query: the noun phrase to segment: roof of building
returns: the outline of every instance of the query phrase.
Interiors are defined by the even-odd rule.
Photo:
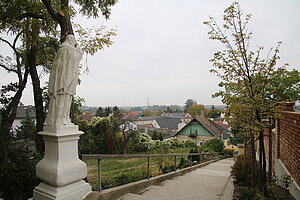
[[[89,122],[94,116],[95,118],[95,115],[93,113],[89,112],[82,112],[83,116],[83,120],[85,120]]]
[[[136,112],[132,111],[129,111],[124,118],[127,119],[135,119],[141,117],[141,113]]]
[[[223,127],[208,119],[203,116],[198,116],[192,120],[184,127],[179,131],[176,134],[176,135],[183,131],[185,128],[197,122],[201,125],[210,133],[214,136],[218,137],[222,134],[227,133],[229,133],[229,131]]]
[[[36,115],[34,106],[30,105],[28,106],[18,106],[17,111],[16,118],[26,118],[28,114],[29,117],[36,118]]]
[[[158,131],[162,133],[163,139],[165,139],[173,137],[176,133],[176,131],[173,131],[169,129],[161,129],[153,127],[147,127],[139,125],[138,126],[138,130],[143,133],[147,134],[152,137],[153,135],[153,131]],[[147,132],[146,130],[147,128]]]
[[[230,126],[226,124],[222,124],[224,123],[221,121],[214,121],[214,123],[215,123],[222,127],[226,129],[228,129]]]
[[[225,133],[229,131],[228,130],[221,126],[208,119],[203,116],[199,116],[195,119],[213,134],[213,135],[217,136],[221,134],[221,133]]]
[[[167,117],[162,117],[160,118],[155,118],[155,120],[161,129],[176,129],[178,128],[178,124],[182,122],[181,119],[177,118]]]
[[[145,117],[140,117],[132,120],[135,121],[150,121],[155,119],[156,118],[158,117],[151,116],[147,116]]]
[[[165,113],[160,115],[163,117],[167,117],[178,118],[191,118],[190,114],[186,113]]]
[[[189,136],[197,134],[195,135],[199,136],[209,136],[213,137],[216,136],[211,131],[206,128],[198,121],[194,118],[189,122],[189,123],[184,126],[181,130],[176,133],[176,135],[184,135]]]

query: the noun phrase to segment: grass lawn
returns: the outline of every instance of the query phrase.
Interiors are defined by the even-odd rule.
[[[101,168],[102,188],[105,189],[132,182],[140,180],[147,178],[147,172],[148,174],[147,165],[147,158],[129,158],[127,159],[107,159],[101,160]],[[162,173],[159,167],[168,165],[169,166],[174,165],[174,157],[167,157],[163,158],[150,158],[150,176],[156,176]],[[97,160],[84,160],[88,167],[88,182],[92,185],[94,189],[98,189],[98,175]],[[168,152],[164,152],[162,153],[189,153],[191,148],[179,148],[177,149],[169,149]],[[154,153],[158,154],[163,152],[146,152],[147,153],[138,153],[141,154],[149,154]],[[176,162],[178,166],[181,158],[177,156]]]

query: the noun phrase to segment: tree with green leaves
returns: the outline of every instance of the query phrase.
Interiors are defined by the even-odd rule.
[[[0,6],[2,9],[0,13],[0,42],[9,46],[12,50],[15,61],[10,57],[0,55],[0,67],[8,73],[12,73],[16,74],[17,82],[8,83],[7,85],[1,85],[0,96],[2,106],[1,110],[0,145],[0,162],[2,163],[7,160],[8,150],[10,144],[15,145],[11,140],[11,129],[22,94],[27,83],[28,76],[30,76],[33,84],[34,101],[35,103],[37,132],[42,130],[44,121],[45,113],[43,105],[43,91],[40,81],[40,75],[37,71],[49,72],[60,41],[63,42],[67,34],[76,34],[80,36],[78,40],[83,51],[87,54],[92,54],[101,49],[112,44],[110,37],[115,35],[115,30],[106,31],[104,26],[92,31],[82,27],[78,27],[73,31],[71,20],[78,13],[88,17],[98,17],[102,14],[107,20],[110,14],[110,7],[116,3],[116,0],[93,1],[85,1],[77,0],[70,4],[69,0],[45,0],[41,1],[21,0],[10,1],[0,0]],[[41,138],[37,134],[36,139],[37,148],[42,153],[44,145]],[[60,27],[60,36],[57,30],[58,26]]]
[[[35,120],[27,114],[27,116],[22,120],[20,121],[21,125],[16,128],[16,139],[30,139],[34,141],[36,136],[36,129]]]
[[[153,131],[152,140],[158,140],[163,141],[163,139],[162,132],[160,131],[155,130]]]
[[[109,116],[112,112],[112,111],[111,107],[107,106],[109,107],[105,107],[104,112],[104,117],[109,117]]]
[[[263,191],[266,181],[266,164],[264,144],[264,130],[267,126],[263,123],[263,119],[275,118],[276,112],[275,103],[278,101],[294,101],[298,98],[299,88],[299,72],[295,70],[291,72],[286,70],[286,65],[278,68],[277,63],[279,59],[279,48],[282,42],[279,42],[275,48],[270,49],[266,58],[262,58],[263,47],[259,47],[255,50],[250,49],[250,42],[252,35],[247,26],[251,18],[250,14],[244,15],[238,2],[235,2],[224,11],[223,18],[223,26],[219,26],[215,18],[210,17],[208,21],[204,22],[209,28],[209,39],[221,42],[225,48],[224,50],[215,52],[211,62],[215,68],[210,71],[217,74],[221,81],[218,85],[224,89],[213,95],[222,97],[222,101],[228,106],[227,114],[228,120],[233,126],[242,127],[242,132],[246,133],[246,137],[251,138],[251,147],[252,169],[254,169],[255,161],[255,150],[254,141],[256,137],[259,141],[259,165],[260,169],[259,178],[259,182],[260,190]],[[284,81],[284,83],[279,82]]]
[[[184,109],[184,113],[187,113],[190,107],[198,103],[196,101],[192,99],[188,99],[185,103]]]
[[[76,32],[79,37],[80,46],[86,54],[92,54],[101,49],[112,44],[110,37],[116,34],[114,29],[106,31],[104,26],[93,30],[84,28],[79,25],[75,26],[75,32],[73,30],[71,20],[78,12],[89,17],[99,17],[101,13],[107,20],[110,14],[110,7],[116,3],[116,1],[107,0],[99,2],[95,1],[75,1],[71,6],[69,0],[57,1],[49,1],[51,0],[37,1],[21,0],[11,1],[1,0],[0,5],[3,9],[0,15],[0,32],[16,37],[11,42],[7,39],[1,36],[0,41],[6,44],[11,48],[16,59],[15,63],[11,62],[12,59],[2,56],[0,66],[9,73],[11,72],[16,73],[18,79],[18,83],[11,83],[2,87],[1,94],[3,101],[5,104],[2,110],[2,132],[3,132],[1,141],[7,141],[12,122],[15,116],[17,107],[27,82],[28,75],[30,75],[33,85],[33,89],[36,114],[37,132],[42,130],[45,115],[45,111],[43,105],[43,90],[40,83],[40,75],[37,68],[41,66],[44,72],[49,72],[59,43],[58,36],[62,42],[67,34],[74,34]],[[41,138],[37,136],[37,140],[38,149],[42,150],[43,144],[40,144]],[[57,30],[58,24],[61,29],[61,35],[58,34]],[[11,92],[15,92],[13,96],[6,95]]]
[[[224,143],[221,139],[217,138],[213,138],[213,139],[206,140],[202,146],[202,150],[205,152],[213,151],[214,152],[222,152],[224,148]]]
[[[96,112],[96,117],[105,117],[105,115],[104,111],[102,107],[99,107]]]
[[[42,90],[40,86],[40,76],[37,67],[42,65],[46,71],[50,67],[51,61],[54,57],[58,43],[55,34],[56,24],[47,12],[42,2],[25,0],[7,1],[1,0],[0,3],[1,7],[4,8],[0,15],[0,32],[9,35],[15,36],[14,42],[9,44],[8,39],[1,35],[1,41],[9,45],[11,48],[21,71],[26,75],[27,70],[28,71],[32,81],[36,113],[37,131],[41,131],[43,126],[44,116],[42,97]],[[22,91],[20,87],[15,93],[22,97]],[[41,136],[36,138],[41,142]],[[37,145],[41,143],[37,141]],[[40,149],[40,145],[38,145],[38,149]],[[14,106],[18,106],[15,103]]]
[[[188,109],[187,113],[189,113],[192,117],[196,117],[200,115],[204,115],[204,111],[205,109],[204,105],[199,104],[195,104],[193,105]]]
[[[205,117],[208,118],[217,118],[221,116],[221,111],[216,109],[206,109],[205,112]]]

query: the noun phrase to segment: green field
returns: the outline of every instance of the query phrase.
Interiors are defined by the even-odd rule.
[[[147,178],[148,173],[147,164],[147,158],[130,158],[126,159],[107,159],[101,160],[101,170],[102,188],[105,189],[132,182],[140,180]],[[150,158],[150,177],[156,176],[162,174],[162,171],[160,170],[160,166],[174,166],[174,157],[167,157],[163,158]],[[98,188],[98,175],[97,160],[84,160],[88,167],[88,181],[93,187],[96,191]],[[176,149],[170,149],[166,152],[156,152],[138,153],[141,154],[149,154],[153,153],[158,154],[169,153],[189,153],[191,148],[180,148]],[[181,157],[177,157],[176,161],[177,165],[179,164]]]

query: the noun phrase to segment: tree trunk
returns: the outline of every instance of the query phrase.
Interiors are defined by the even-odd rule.
[[[269,162],[268,177],[268,181],[271,182],[272,178],[273,158],[273,154],[272,139],[273,141],[272,134],[272,120],[270,117],[269,122]]]
[[[255,184],[254,183],[254,177],[256,168],[255,164],[256,166],[256,155],[255,146],[254,139],[254,135],[255,134],[251,133],[251,187],[253,188]]]
[[[43,106],[42,91],[41,87],[40,86],[40,82],[36,67],[36,66],[37,46],[31,46],[29,50],[28,58],[29,62],[30,75],[32,80],[33,86],[33,90],[35,106],[36,116],[36,123],[37,133],[43,130],[43,125],[45,117]],[[38,134],[36,134],[35,141],[37,150],[41,153],[45,152],[44,151],[44,143],[42,138],[43,137]]]
[[[264,130],[261,131],[261,135],[262,139],[261,138],[262,145],[261,143],[262,149],[262,165],[263,163],[262,168],[263,166],[262,171],[262,188],[264,193],[267,191],[265,190],[266,184],[266,174],[267,176],[266,169],[266,155],[264,143]]]
[[[123,150],[123,154],[127,154],[127,138],[125,134],[125,132],[123,132],[124,143]]]
[[[259,154],[259,164],[260,168],[259,171],[260,173],[259,178],[259,186],[261,193],[262,191],[263,193],[266,182],[266,157],[264,145],[264,130],[261,130],[259,136],[259,147],[260,145]]]
[[[17,91],[10,102],[2,111],[1,121],[0,144],[0,163],[4,161],[6,157],[6,153],[9,146],[9,142],[11,138],[11,131],[14,120],[17,113],[17,109],[24,89],[27,83],[28,73],[29,75],[29,71],[26,67],[22,80],[19,80],[18,90]]]

